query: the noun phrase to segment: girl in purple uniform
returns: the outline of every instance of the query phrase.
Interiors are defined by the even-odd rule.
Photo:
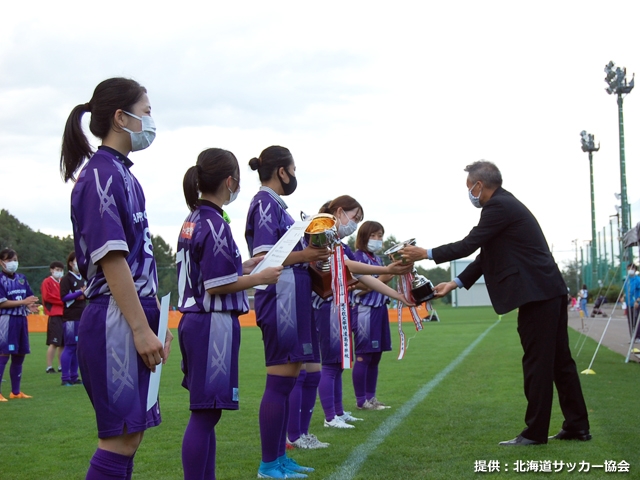
[[[159,319],[156,266],[148,223],[143,190],[130,170],[133,164],[127,156],[131,152],[149,147],[156,135],[147,90],[132,79],[113,78],[101,82],[96,88],[90,101],[74,107],[64,129],[60,166],[63,179],[76,181],[71,197],[71,215],[79,273],[88,280],[85,295],[89,302],[82,315],[78,335],[77,354],[85,388],[95,409],[98,431],[98,447],[92,458],[86,478],[90,480],[109,479],[130,479],[133,469],[133,457],[141,442],[145,430],[162,422],[158,401],[147,411],[147,401],[150,373],[168,358],[172,336],[168,329],[164,345],[157,335]],[[94,153],[82,129],[82,118],[85,113],[91,113],[89,128],[92,134],[102,140],[101,146]],[[76,179],[75,175],[87,158],[88,161]]]
[[[16,272],[19,264],[17,253],[8,247],[0,251],[0,264],[2,268],[0,275],[0,387],[6,365],[11,358],[10,372],[11,384],[10,399],[27,399],[32,397],[23,393],[20,389],[23,365],[25,355],[30,353],[30,347],[28,333],[27,316],[29,312],[36,312],[38,298],[34,296],[25,276]],[[0,393],[0,403],[8,400]]]
[[[343,428],[354,428],[349,422],[360,420],[344,410],[342,400],[342,353],[339,321],[337,308],[333,308],[331,297],[324,300],[314,293],[313,310],[319,340],[322,364],[321,378],[318,391],[325,416],[324,427]],[[359,275],[358,280],[368,288],[409,305],[406,298],[371,275],[397,275],[405,273],[411,269],[411,265],[402,265],[400,261],[387,266],[359,263],[347,244],[343,244],[345,256],[345,264],[351,273]],[[363,219],[363,209],[355,199],[346,194],[326,203],[319,212],[333,214],[338,220],[338,234],[340,238],[345,238],[356,232],[357,224]],[[350,304],[351,315],[353,319],[354,306]]]
[[[78,374],[77,344],[78,336],[79,321],[86,305],[86,300],[84,294],[86,281],[79,273],[75,252],[71,251],[67,258],[68,274],[60,280],[60,296],[63,303],[64,348],[60,359],[62,370],[61,382],[63,386],[69,386],[82,384]]]
[[[191,212],[184,222],[179,236],[176,259],[178,268],[179,310],[184,314],[179,325],[179,343],[182,354],[183,386],[189,390],[191,416],[183,438],[182,459],[185,480],[204,480],[215,479],[215,465],[216,445],[215,427],[219,420],[223,409],[238,410],[238,358],[240,342],[240,327],[238,316],[249,311],[246,289],[259,285],[276,283],[282,270],[282,266],[268,268],[251,276],[247,275],[261,259],[254,257],[243,264],[230,228],[224,219],[222,207],[235,200],[240,190],[240,173],[236,157],[226,150],[211,148],[200,153],[195,166],[188,168],[183,181],[184,196]]]
[[[289,404],[289,395],[295,385],[302,363],[313,359],[313,350],[310,327],[311,323],[311,282],[307,267],[309,262],[329,259],[328,250],[309,247],[302,239],[283,263],[284,268],[278,283],[255,293],[255,308],[258,326],[262,329],[267,371],[266,385],[259,412],[262,459],[258,472],[258,478],[303,478],[314,469],[299,466],[285,455]],[[266,254],[286,232],[294,221],[287,211],[287,206],[282,197],[293,193],[297,185],[294,160],[288,149],[278,146],[271,146],[264,150],[259,157],[251,159],[249,163],[252,170],[257,170],[262,186],[252,200],[248,214],[245,235],[250,255],[259,256]]]
[[[391,351],[391,338],[387,305],[388,297],[372,290],[367,289],[353,295],[354,303],[352,323],[354,332],[356,361],[353,367],[352,376],[357,408],[368,410],[381,410],[389,407],[378,401],[376,397],[376,392],[378,373],[378,367],[383,351]],[[368,265],[383,266],[382,260],[375,254],[382,249],[384,229],[380,223],[373,221],[366,221],[359,228],[356,240],[355,260]],[[386,284],[392,279],[394,275],[387,275],[376,276],[380,281]]]

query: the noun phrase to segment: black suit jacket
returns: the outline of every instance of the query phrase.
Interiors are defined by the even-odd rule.
[[[508,191],[498,188],[482,209],[480,221],[463,240],[432,249],[432,256],[437,264],[469,256],[480,247],[480,253],[472,263],[457,277],[468,290],[483,274],[493,307],[498,314],[504,314],[528,302],[544,300],[567,294],[567,288],[538,223],[532,213]]]

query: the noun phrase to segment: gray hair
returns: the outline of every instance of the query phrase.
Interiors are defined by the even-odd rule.
[[[478,181],[482,181],[485,186],[489,188],[497,188],[502,186],[502,177],[500,171],[494,163],[484,160],[480,160],[466,166],[464,171],[468,173],[469,178],[472,183],[476,183]]]

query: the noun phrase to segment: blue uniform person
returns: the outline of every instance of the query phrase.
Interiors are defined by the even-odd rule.
[[[145,430],[161,422],[159,402],[146,410],[150,373],[168,357],[172,335],[168,330],[164,345],[157,336],[159,317],[156,268],[142,187],[131,171],[133,164],[128,157],[129,153],[147,148],[155,137],[155,127],[151,114],[151,107],[146,89],[132,79],[112,78],[99,83],[90,101],[75,107],[68,118],[64,131],[60,166],[64,181],[72,180],[76,182],[71,195],[71,216],[79,273],[88,280],[85,295],[89,302],[83,313],[79,327],[77,353],[84,385],[95,411],[98,433],[98,447],[92,458],[86,478],[90,480],[113,479],[130,479],[133,469],[133,457],[141,442]],[[95,153],[82,130],[82,116],[86,113],[92,114],[88,129],[103,142]]]
[[[37,311],[37,304],[38,298],[34,296],[25,276],[17,272],[19,264],[17,254],[13,249],[5,248],[0,253],[0,264],[2,268],[0,275],[0,383],[6,366],[11,358],[10,374],[11,380],[11,388],[10,399],[26,399],[31,397],[20,390],[22,375],[22,367],[26,354],[30,354],[30,347],[28,333],[27,317],[28,313]],[[8,400],[0,393],[0,403]]]
[[[184,221],[178,238],[177,253],[179,296],[179,309],[183,314],[179,327],[179,342],[183,360],[182,367],[184,374],[183,386],[189,390],[191,416],[183,438],[182,459],[185,480],[215,480],[216,444],[215,428],[224,409],[237,410],[239,405],[238,362],[240,339],[240,327],[238,316],[248,312],[249,307],[246,289],[259,285],[276,283],[282,270],[282,266],[267,268],[254,275],[242,275],[250,273],[261,258],[253,258],[243,263],[229,226],[225,220],[222,207],[235,200],[240,190],[240,173],[237,159],[231,152],[211,147],[200,154],[195,165],[188,169],[183,180],[184,196],[191,212]]]

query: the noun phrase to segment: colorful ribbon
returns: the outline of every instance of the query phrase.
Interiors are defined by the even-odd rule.
[[[338,243],[334,248],[333,254],[330,259],[331,275],[331,283],[333,295],[334,306],[338,308],[338,320],[340,324],[340,328],[342,355],[342,369],[351,369],[353,357],[351,343],[351,330],[350,313],[347,280],[347,274],[342,243]]]
[[[408,300],[413,301],[413,298],[411,294],[411,288],[413,276],[410,272],[399,277],[397,285],[397,291],[405,296]],[[398,302],[397,310],[398,314],[398,328],[400,339],[400,349],[398,357],[398,361],[402,359],[406,350],[405,337],[402,327],[402,309],[404,305],[403,302]],[[415,306],[410,306],[409,310],[415,325],[416,331],[421,331],[423,328],[422,322]]]

